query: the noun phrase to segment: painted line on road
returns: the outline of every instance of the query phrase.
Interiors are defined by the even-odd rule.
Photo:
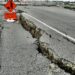
[[[45,26],[54,31],[58,33],[71,41],[75,43],[75,38],[72,37],[58,30],[57,29],[52,27],[45,23],[34,17],[26,13],[25,12],[26,15],[32,18]]]

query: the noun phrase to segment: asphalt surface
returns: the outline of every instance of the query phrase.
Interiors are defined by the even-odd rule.
[[[59,74],[64,75],[62,74],[66,75],[70,75],[67,73],[66,73],[57,66],[55,64],[51,64],[51,62],[39,53],[38,53],[36,44],[35,43],[36,39],[33,39],[30,33],[26,31],[23,28],[18,21],[13,23],[9,23],[5,21],[3,17],[3,12],[4,14],[5,10],[4,8],[0,10],[1,11],[0,13],[0,17],[2,20],[0,23],[3,27],[3,28],[0,38],[0,75],[61,75]]]
[[[34,17],[47,24],[50,26],[51,26],[62,32],[71,36],[74,38],[75,38],[75,34],[74,36],[75,32],[75,11],[73,11],[66,9],[58,7],[40,7],[34,6],[36,7],[29,6],[31,7],[28,7],[25,9],[26,8],[22,9],[24,8],[20,9],[26,12]]]
[[[50,61],[44,57],[40,54],[38,53],[36,44],[34,44],[36,39],[33,39],[29,32],[25,31],[19,22],[9,23],[5,21],[3,17],[3,12],[4,14],[5,10],[2,6],[3,9],[0,10],[1,11],[0,13],[0,17],[3,21],[4,22],[0,22],[3,27],[3,28],[0,38],[0,75],[48,75],[50,73],[49,70]]]
[[[23,29],[20,24],[16,23],[8,23],[6,22],[3,24],[4,28],[2,32],[2,53],[1,51],[2,55],[2,65],[1,63],[2,68],[1,68],[2,70],[0,74],[5,75],[35,75],[36,72],[36,75],[40,74],[41,75],[45,75],[43,74],[45,73],[42,69],[43,73],[36,67],[39,67],[40,67],[41,70],[42,67],[48,68],[46,70],[49,68],[44,66],[47,66],[49,62],[43,62],[45,61],[48,59],[44,59],[44,61],[41,61],[41,59],[43,59],[42,55],[40,55],[39,57],[38,52],[36,49],[36,45],[34,43],[35,39],[32,38],[30,34]],[[42,63],[45,65],[41,65],[42,64]],[[39,72],[39,73],[37,72],[38,70]],[[40,60],[39,58],[40,56]],[[40,64],[41,66],[41,67],[40,66]],[[46,72],[47,74],[47,71]]]
[[[21,25],[17,22],[13,23],[9,23],[4,21],[2,25],[3,25],[4,29],[2,31],[0,41],[0,75],[47,75],[51,72],[49,72],[50,68],[49,70],[50,61],[44,57],[40,54],[38,53],[36,44],[33,43],[35,43],[35,39],[33,39],[29,32],[25,31],[25,29],[23,29]],[[64,72],[63,70],[62,72]]]
[[[25,13],[26,13],[33,16],[34,17],[35,17],[41,21],[43,21],[45,23],[49,22],[47,23],[54,23],[52,25],[54,26],[51,27],[55,26],[56,28],[64,33],[65,32],[71,36],[72,35],[73,38],[75,35],[74,34],[74,30],[73,30],[75,27],[71,27],[74,26],[74,22],[73,22],[74,20],[74,15],[75,17],[74,12],[74,11],[69,10],[61,8],[55,7],[32,7],[26,6],[28,7],[22,6],[21,7],[17,7],[17,9],[19,9],[25,11]],[[48,44],[49,42],[49,47],[53,50],[62,58],[64,58],[75,63],[75,44],[70,41],[66,39],[62,36],[60,35],[56,32],[50,29],[42,24],[38,21],[29,16],[25,14],[22,16],[26,16],[24,17],[28,19],[31,21],[38,27],[44,30],[49,34],[52,36],[47,40]],[[68,31],[72,34],[69,34],[66,29],[66,25],[68,29],[69,26],[69,28],[73,28],[70,32],[70,30]],[[64,23],[66,22],[68,23],[72,21],[73,23],[72,23],[73,25],[72,26],[69,24]],[[46,37],[44,40],[46,43],[46,39],[47,39]],[[61,25],[60,27],[60,22],[63,21],[61,24]],[[57,18],[51,18],[54,17],[55,17],[58,16]],[[63,14],[63,18],[59,16],[62,16]],[[57,20],[58,24],[56,23],[55,23]],[[51,14],[55,14],[56,15],[51,15]],[[66,18],[66,20],[63,19]],[[60,18],[59,20],[57,19]],[[50,25],[52,24],[48,24],[49,25]],[[43,14],[44,12],[44,16]],[[54,19],[54,21],[52,20]],[[43,18],[40,18],[41,17]]]
[[[37,39],[33,39],[29,32],[25,31],[25,28],[24,30],[18,21],[13,23],[9,23],[4,20],[3,21],[2,23],[0,22],[4,28],[2,31],[0,41],[0,67],[1,65],[0,70],[0,75],[70,75],[59,68],[54,64],[52,63],[51,65],[51,62],[39,53],[38,54],[36,43],[35,45],[35,40]],[[52,33],[53,32],[38,23],[35,21],[39,27],[40,27],[47,30],[49,33],[50,31],[53,35],[54,34],[54,37],[52,36],[54,38],[50,39],[49,38],[49,42],[51,42],[50,44],[50,48],[52,48],[54,50],[59,50],[56,52],[60,51],[59,54],[61,56],[68,58],[70,60],[75,61],[74,58],[75,53],[72,57],[72,53],[74,53],[75,51],[74,52],[75,46],[75,45],[71,43],[64,40],[63,39],[61,36],[59,41],[59,38],[58,41],[56,38],[60,37],[59,36],[57,33],[57,37],[54,31],[53,33]],[[4,19],[3,18],[3,12],[5,12],[5,9],[3,8],[0,13],[0,18]],[[66,49],[66,54],[62,54],[65,53],[64,49],[65,51]],[[62,53],[61,51],[62,49]]]

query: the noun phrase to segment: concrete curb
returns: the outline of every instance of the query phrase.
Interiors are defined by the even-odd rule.
[[[40,52],[45,56],[53,63],[57,65],[62,69],[67,72],[73,75],[75,75],[75,64],[70,61],[67,60],[63,58],[61,58],[57,55],[55,54],[57,53],[53,52],[53,50],[48,47],[47,43],[40,40],[40,36],[41,38],[43,34],[46,33],[45,31],[39,28],[32,22],[28,20],[24,17],[23,17],[21,13],[20,16],[19,20],[22,25],[24,28],[25,29],[31,33],[32,37],[37,39],[38,41],[37,46],[38,44],[38,51]]]

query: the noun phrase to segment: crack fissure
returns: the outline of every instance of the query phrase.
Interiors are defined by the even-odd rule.
[[[47,33],[45,31],[37,27],[35,24],[24,17],[23,18],[22,14],[20,14],[19,20],[24,29],[25,29],[31,33],[32,37],[37,39],[37,43],[38,49],[37,47],[38,52],[45,56],[47,57],[45,58],[47,58],[53,63],[57,65],[66,72],[70,73],[71,75],[75,75],[75,64],[70,61],[67,60],[63,58],[61,58],[50,48],[49,48],[47,43],[43,42],[40,41],[40,37],[45,33]]]

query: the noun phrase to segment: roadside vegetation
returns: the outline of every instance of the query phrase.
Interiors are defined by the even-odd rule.
[[[68,9],[75,10],[75,3],[70,3],[68,2],[64,4],[64,8]]]

